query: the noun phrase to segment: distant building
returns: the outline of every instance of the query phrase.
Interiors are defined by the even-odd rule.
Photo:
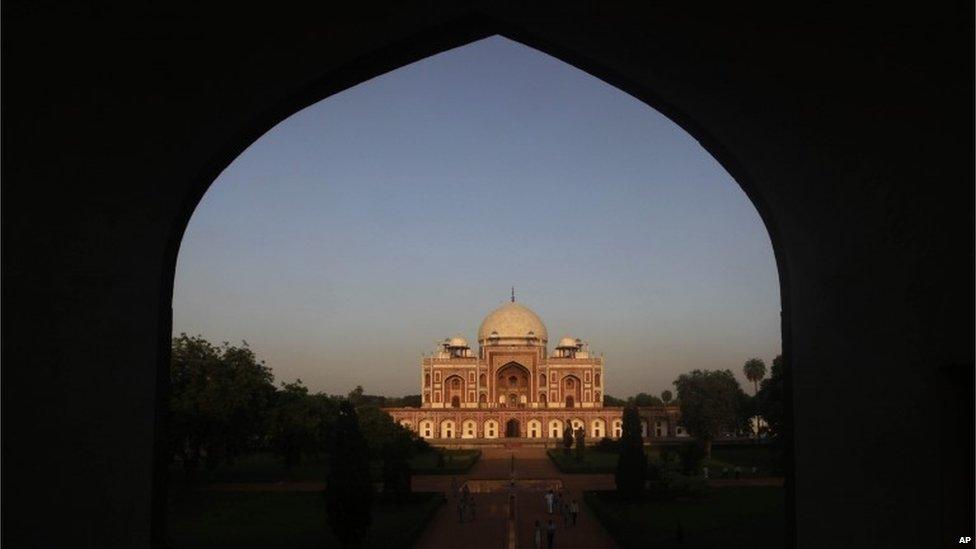
[[[421,408],[385,408],[396,422],[415,430],[422,438],[454,443],[458,439],[561,439],[565,427],[583,428],[591,441],[605,437],[618,438],[622,429],[622,407],[603,407],[606,374],[602,357],[593,356],[586,342],[572,337],[561,337],[550,356],[548,349],[548,332],[542,321],[532,310],[516,302],[513,294],[511,302],[491,312],[482,322],[478,332],[478,350],[473,350],[461,335],[445,339],[434,353],[422,358],[420,372]],[[675,406],[641,408],[643,436],[651,438],[686,436],[677,423],[679,409]]]

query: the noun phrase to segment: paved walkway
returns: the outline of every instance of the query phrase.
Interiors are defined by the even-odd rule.
[[[554,548],[609,548],[616,547],[612,539],[588,510],[582,499],[583,489],[613,489],[613,475],[562,475],[540,448],[518,448],[508,449],[492,448],[483,450],[481,459],[469,472],[456,478],[458,485],[471,479],[473,487],[478,479],[492,479],[509,480],[511,457],[515,455],[515,473],[516,517],[514,531],[518,548],[534,549],[534,523],[537,519],[544,526],[551,517],[556,527]],[[450,495],[452,477],[447,475],[414,476],[412,488],[416,491],[440,491],[448,493],[448,503],[439,510],[418,542],[417,547],[425,549],[448,548],[472,549],[487,548],[510,548],[508,490],[503,483],[477,483],[478,489],[473,494],[477,515],[474,521],[459,523],[457,501]],[[577,501],[580,511],[576,527],[566,526],[561,516],[546,514],[544,496],[545,482],[524,482],[528,479],[556,481],[562,482],[564,499]],[[542,547],[546,547],[544,534]]]

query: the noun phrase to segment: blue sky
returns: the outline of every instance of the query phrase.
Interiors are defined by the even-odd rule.
[[[301,378],[312,389],[344,394],[359,383],[369,392],[395,395],[418,393],[418,359],[441,339],[459,332],[473,342],[481,318],[506,300],[513,284],[519,300],[540,314],[553,340],[564,335],[583,338],[606,357],[607,394],[661,393],[681,373],[695,368],[732,369],[744,383],[740,367],[751,355],[770,361],[780,350],[778,278],[769,237],[756,211],[739,186],[693,138],[656,111],[619,90],[550,56],[495,36],[403,67],[326,99],[289,117],[256,141],[217,178],[194,213],[180,249],[174,296],[174,333],[200,334],[213,341],[245,341],[272,367],[279,382]]]

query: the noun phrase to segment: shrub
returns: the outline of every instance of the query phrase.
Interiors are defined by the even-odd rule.
[[[620,445],[618,441],[615,441],[607,437],[602,437],[595,445],[594,443],[593,449],[597,451],[609,453],[619,453]]]
[[[706,454],[704,447],[699,442],[690,442],[682,445],[679,451],[679,456],[681,463],[682,472],[687,475],[697,475],[700,471],[701,463]]]
[[[664,482],[667,492],[670,497],[677,497],[681,496],[688,497],[699,497],[707,494],[707,485],[705,481],[702,477],[685,475],[680,473],[673,472],[668,473]]]
[[[574,440],[571,427],[568,424],[563,431],[563,454],[569,457]]]
[[[585,431],[582,427],[576,430],[576,443],[575,450],[576,448],[575,456],[578,463],[583,461],[585,447]]]
[[[343,458],[331,460],[324,493],[328,515],[328,520],[333,532],[344,546],[357,546],[361,544],[371,523],[371,509],[373,493],[368,445],[359,428],[359,423],[355,408],[349,402],[345,401],[340,404],[339,413],[333,434],[333,442],[334,454]]]
[[[647,458],[644,454],[640,420],[636,406],[628,406],[623,412],[623,430],[620,443],[621,450],[615,474],[615,483],[618,495],[625,499],[638,499],[643,492],[644,484],[647,474]]]

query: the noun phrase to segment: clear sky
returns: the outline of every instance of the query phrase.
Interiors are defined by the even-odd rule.
[[[661,114],[619,90],[550,56],[495,36],[403,67],[326,99],[289,117],[255,142],[217,178],[194,213],[180,249],[174,295],[174,333],[199,334],[214,342],[244,340],[273,368],[277,381],[303,380],[312,390],[344,394],[360,383],[370,394],[418,394],[419,359],[445,337],[460,333],[473,343],[482,317],[506,300],[513,284],[520,302],[536,311],[547,325],[552,345],[564,334],[582,338],[606,358],[607,394],[621,396],[666,390],[680,373],[695,369],[732,369],[746,388],[740,367],[753,355],[769,362],[780,350],[778,278],[769,237],[756,211],[736,182],[693,138]]]

